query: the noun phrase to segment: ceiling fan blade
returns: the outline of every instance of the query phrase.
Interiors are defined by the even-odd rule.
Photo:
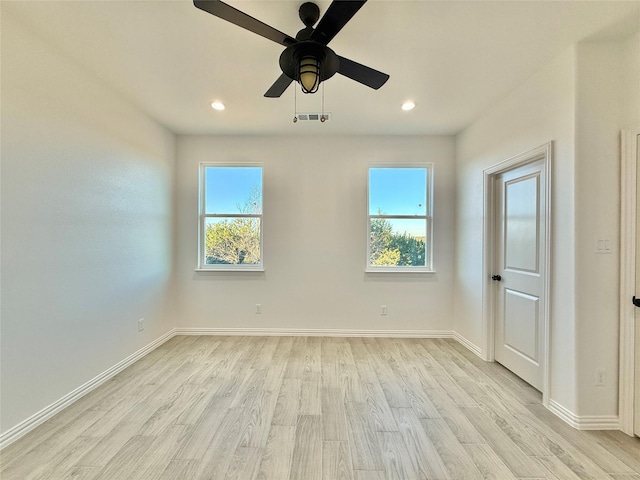
[[[206,12],[243,28],[275,42],[282,45],[288,46],[298,42],[295,39],[260,21],[230,6],[219,0],[194,0],[193,2],[196,7]]]
[[[340,56],[338,56],[339,62],[339,66],[338,73],[351,79],[377,90],[390,78],[389,75]]]
[[[366,2],[366,0],[352,1],[354,0],[334,0],[329,7],[319,22],[311,37],[311,40],[327,45],[355,14]]]
[[[293,81],[292,79],[283,73],[275,82],[264,95],[264,97],[273,98],[277,98],[281,96],[288,87]]]

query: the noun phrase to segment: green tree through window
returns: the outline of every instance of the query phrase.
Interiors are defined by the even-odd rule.
[[[224,264],[231,265],[250,264],[254,265],[260,263],[260,221],[256,218],[233,218],[207,223],[205,234],[205,250],[206,264]],[[253,186],[250,198],[241,206],[237,206],[241,214],[261,214],[261,189],[257,186]]]
[[[386,218],[376,218],[371,220],[370,243],[370,263],[374,266],[405,266],[424,265],[425,259],[426,243],[424,239],[414,237],[406,233],[394,233],[392,224]]]

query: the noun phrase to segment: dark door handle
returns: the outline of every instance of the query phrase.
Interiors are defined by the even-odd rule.
[[[640,307],[640,298],[636,298],[634,295],[632,301],[636,307]]]
[[[501,281],[502,279],[503,278],[499,275],[492,275],[491,279],[495,281]]]

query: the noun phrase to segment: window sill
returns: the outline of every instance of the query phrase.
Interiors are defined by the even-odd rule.
[[[379,268],[374,269],[370,268],[365,269],[365,273],[385,273],[383,274],[392,273],[399,273],[406,274],[404,273],[419,274],[435,274],[438,272],[435,270],[420,269],[392,268]]]
[[[229,273],[233,272],[235,273],[250,272],[254,273],[259,272],[265,272],[264,268],[260,267],[249,267],[245,268],[196,268],[194,271],[198,273],[218,273],[216,272],[225,273]]]

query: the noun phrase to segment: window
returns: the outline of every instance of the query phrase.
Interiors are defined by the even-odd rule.
[[[259,270],[263,269],[262,242],[262,167],[255,165],[236,165],[200,164],[199,250],[199,269],[212,270]]]
[[[410,271],[419,272],[432,271],[432,232],[432,211],[431,190],[432,166],[428,164],[415,164],[400,166],[381,165],[369,168],[368,189],[368,232],[367,271]]]

